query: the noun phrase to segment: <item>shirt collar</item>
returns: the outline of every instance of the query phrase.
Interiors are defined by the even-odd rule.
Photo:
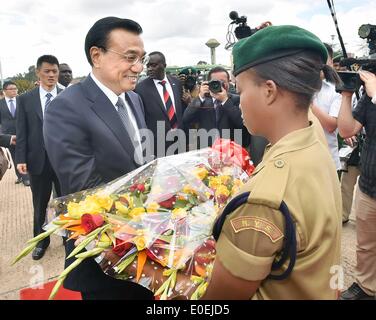
[[[265,150],[265,153],[262,161],[257,167],[254,173],[258,172],[262,168],[264,167],[267,162],[274,160],[280,156],[284,154],[307,148],[318,142],[318,140],[315,131],[315,126],[311,121],[309,126],[305,128],[293,131],[282,138],[274,145],[268,144]]]
[[[120,94],[120,96],[118,96],[110,89],[99,81],[91,71],[90,75],[93,80],[96,84],[103,92],[108,98],[112,104],[116,107],[117,107],[116,104],[118,102],[118,98],[121,97],[124,103],[127,103],[125,99],[125,93]]]
[[[54,99],[57,95],[57,86],[54,87],[50,92],[45,90],[41,85],[39,88],[40,92],[40,96],[44,98],[45,98],[47,93],[50,93],[53,97]]]
[[[5,97],[5,99],[8,105],[9,103],[10,102],[8,101],[13,100],[14,103],[16,103],[16,97],[12,98]]]
[[[167,83],[169,83],[168,78],[167,80],[167,76],[166,74],[163,80],[155,79],[153,79],[153,80],[155,84],[156,85],[160,86],[159,82],[164,81]]]

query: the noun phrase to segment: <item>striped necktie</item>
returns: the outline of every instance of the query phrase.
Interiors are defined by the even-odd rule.
[[[177,129],[177,119],[174,107],[170,96],[167,90],[166,85],[166,81],[164,80],[162,81],[160,81],[159,84],[161,84],[163,88],[163,92],[164,102],[169,120],[170,122],[171,128],[175,129],[176,127]]]
[[[45,111],[46,111],[48,107],[52,100],[50,99],[54,96],[50,93],[47,93],[46,96],[47,99],[45,103]]]

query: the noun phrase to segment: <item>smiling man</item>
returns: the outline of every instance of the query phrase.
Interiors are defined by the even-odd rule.
[[[143,105],[139,96],[132,91],[136,85],[139,74],[143,69],[145,52],[143,42],[140,36],[143,28],[135,21],[113,17],[107,17],[97,21],[88,32],[85,42],[85,52],[92,69],[90,75],[82,82],[71,86],[64,90],[60,96],[54,100],[46,114],[44,125],[44,137],[48,155],[60,181],[63,195],[94,187],[111,181],[139,167],[143,161],[141,147],[140,129],[146,128]],[[87,259],[69,274],[64,283],[64,287],[81,292],[83,299],[152,299],[152,293],[139,285],[114,279],[104,274],[94,259]],[[70,254],[74,247],[74,241],[67,241],[65,253]],[[68,259],[66,267],[75,260]]]

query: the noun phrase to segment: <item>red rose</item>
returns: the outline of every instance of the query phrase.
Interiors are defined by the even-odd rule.
[[[141,192],[144,192],[145,190],[145,185],[143,184],[138,184],[137,186],[137,190]]]
[[[112,250],[117,256],[121,257],[125,255],[132,246],[133,244],[130,242],[126,242],[122,240],[116,239],[116,245]]]
[[[177,198],[176,195],[174,195],[172,196],[166,200],[159,202],[157,203],[162,207],[163,207],[167,209],[172,209],[175,203]]]
[[[129,191],[133,193],[133,192],[137,190],[137,185],[135,184],[133,185],[129,188]]]
[[[104,222],[102,215],[98,214],[83,214],[81,218],[81,225],[84,229],[86,233],[89,233],[94,230],[102,226]]]

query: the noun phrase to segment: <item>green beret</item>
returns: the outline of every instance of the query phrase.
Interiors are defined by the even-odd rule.
[[[269,26],[256,32],[256,33],[249,37],[242,39],[236,43],[233,49],[234,73],[235,76],[244,71],[254,66],[273,60],[295,54],[307,49],[315,51],[321,56],[323,63],[326,63],[328,56],[327,50],[319,38],[312,33],[296,26],[288,25],[284,25],[282,26]]]
[[[343,55],[341,54],[338,55],[333,58],[333,62],[336,63],[340,62],[341,59],[343,59]]]
[[[181,74],[188,75],[186,76],[190,75],[194,75],[198,73],[196,68],[189,66],[190,67],[186,67],[182,69],[179,73],[179,75]]]

